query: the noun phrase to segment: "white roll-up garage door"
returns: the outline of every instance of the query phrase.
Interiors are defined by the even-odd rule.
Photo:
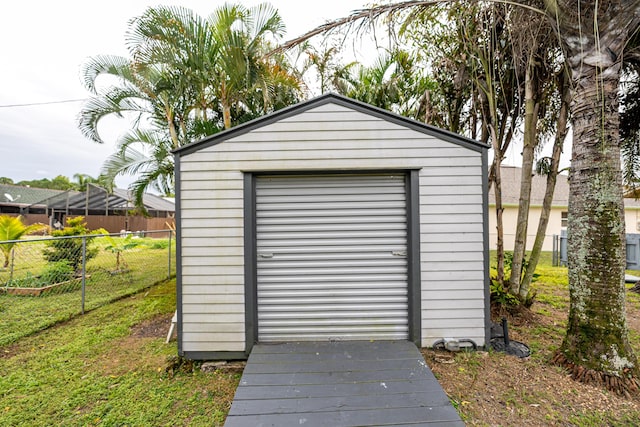
[[[404,174],[378,175],[261,176],[256,179],[257,285],[258,341],[263,342],[333,340],[408,339],[408,300],[406,199]]]

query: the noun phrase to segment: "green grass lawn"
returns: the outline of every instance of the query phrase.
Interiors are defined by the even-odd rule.
[[[175,281],[171,280],[98,308],[84,315],[34,334],[25,334],[11,344],[0,344],[0,426],[164,426],[222,426],[241,375],[220,372],[204,373],[197,369],[170,375],[166,372],[167,358],[177,354],[176,343],[165,344],[164,340],[175,305]],[[537,271],[540,275],[534,286],[539,292],[530,317],[510,319],[512,338],[527,343],[533,351],[531,358],[522,360],[496,352],[449,353],[423,349],[423,355],[468,426],[516,425],[547,426],[621,426],[640,425],[640,397],[629,400],[613,395],[605,390],[572,381],[562,369],[549,362],[564,336],[569,300],[566,267],[551,267],[550,254],[545,254]],[[640,296],[629,292],[627,302],[632,346],[640,354]],[[136,334],[143,326],[156,323],[163,320],[163,329],[153,335]],[[60,307],[65,303],[47,298],[19,298],[19,301],[50,301]]]
[[[168,277],[168,241],[164,239],[140,239],[140,245],[122,253],[128,267],[125,271],[114,273],[116,262],[115,254],[105,249],[106,243],[96,238],[95,245],[98,249],[98,255],[87,263],[87,277],[85,289],[85,312],[115,300],[130,295],[150,286]],[[82,311],[82,292],[79,280],[75,280],[71,285],[67,285],[64,289],[37,297],[22,296],[0,293],[0,346],[5,345],[62,321],[70,319]],[[19,257],[13,274],[20,277],[30,273],[36,276],[47,264],[42,255],[43,242],[34,242],[18,248]],[[0,271],[0,283],[8,281],[9,271]],[[175,250],[173,249],[172,272],[175,272]]]
[[[152,287],[149,291],[104,306],[85,315],[32,336],[23,338],[13,345],[0,347],[0,426],[89,426],[96,425],[119,426],[201,426],[222,425],[239,379],[239,374],[205,373],[198,371],[170,376],[165,373],[166,358],[177,354],[175,342],[165,345],[163,337],[137,338],[131,335],[131,327],[162,315],[168,319],[175,309],[175,280]]]

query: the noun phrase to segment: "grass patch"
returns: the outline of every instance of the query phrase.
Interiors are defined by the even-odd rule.
[[[149,290],[98,308],[85,315],[0,347],[0,426],[45,426],[54,425],[77,426],[201,426],[222,425],[228,412],[240,375],[217,372],[183,371],[169,376],[165,371],[168,357],[176,356],[176,343],[163,344],[175,306],[175,280],[154,286]],[[549,364],[549,359],[564,337],[568,306],[567,269],[553,266],[548,261],[537,268],[541,278],[535,283],[539,298],[534,304],[531,318],[511,320],[511,338],[527,343],[534,351],[527,361],[495,352],[466,352],[451,354],[422,349],[426,359],[467,426],[623,426],[640,425],[640,397],[626,400],[601,389],[572,381],[562,369]],[[631,344],[640,353],[640,296],[629,293],[627,306]],[[155,324],[159,326],[155,334],[140,333]],[[52,300],[40,298],[21,298],[22,301]]]
[[[114,253],[104,250],[106,242],[95,239],[95,246],[99,248],[98,255],[87,263],[87,277],[85,291],[85,312],[135,293],[167,278],[168,274],[168,252],[167,247],[155,249],[143,244],[126,252],[128,267],[126,273],[112,274],[116,262]],[[3,320],[0,324],[0,346],[12,343],[21,338],[47,328],[60,322],[68,320],[79,314],[82,309],[82,291],[79,279],[72,288],[66,287],[60,292],[53,292],[40,297],[29,297],[0,293],[0,314]],[[20,248],[21,257],[20,268],[14,270],[14,277],[25,277],[29,274],[39,274],[47,269],[50,264],[43,260],[41,250],[44,246],[42,242],[35,242],[36,246],[28,246],[28,251],[24,248]],[[8,271],[0,273],[0,279],[8,280]],[[31,253],[32,259],[29,264],[22,258]],[[144,243],[149,240],[149,244],[156,243],[156,239],[140,239]]]
[[[164,339],[175,304],[175,280],[152,287],[148,292],[136,295],[99,308],[85,315],[32,336],[24,338],[10,346],[0,347],[0,356],[4,355],[0,368],[0,425],[23,426],[47,426],[54,425],[77,426],[105,425],[116,426],[182,426],[219,425],[223,423],[239,379],[239,374],[183,372],[171,377],[164,372],[167,357],[177,354],[175,343],[164,344]],[[156,319],[163,319],[166,327],[158,337],[137,337],[132,334],[132,327]]]

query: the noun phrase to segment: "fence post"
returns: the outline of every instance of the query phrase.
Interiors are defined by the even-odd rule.
[[[168,255],[168,280],[171,276],[171,264],[172,252],[171,248],[172,240],[173,230],[169,230],[169,236]]]
[[[86,252],[87,240],[86,236],[82,236],[82,267],[81,284],[82,282],[81,289],[81,314],[84,314],[85,308],[85,297],[86,275]]]
[[[15,251],[15,245],[11,250],[11,257],[10,274],[10,278],[8,283],[11,283],[13,280],[14,269]]]

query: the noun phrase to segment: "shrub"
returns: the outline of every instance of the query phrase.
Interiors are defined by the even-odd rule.
[[[47,246],[43,251],[44,258],[48,261],[54,263],[61,261],[67,261],[74,271],[78,271],[82,263],[83,253],[82,254],[83,239],[79,238],[69,238],[67,239],[54,239],[47,242]],[[51,234],[55,237],[85,236],[91,233],[83,221],[83,215],[78,217],[67,219],[67,226],[60,230],[56,230]],[[96,256],[99,251],[95,248],[90,248],[93,238],[86,238],[86,261]]]
[[[74,270],[67,261],[59,261],[50,264],[45,268],[40,276],[34,276],[33,274],[29,273],[23,278],[11,280],[7,285],[12,287],[39,288],[67,281],[72,279],[74,275]]]
[[[52,263],[46,267],[40,277],[41,281],[47,285],[52,284],[64,282],[70,280],[74,277],[75,272],[73,267],[65,260]]]

